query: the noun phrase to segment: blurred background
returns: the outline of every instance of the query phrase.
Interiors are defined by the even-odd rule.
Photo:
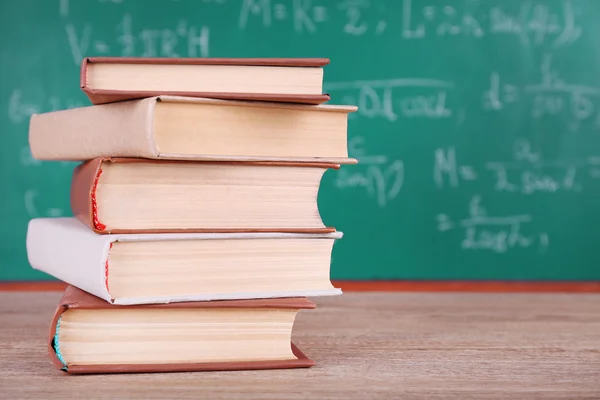
[[[341,0],[2,0],[0,7],[0,151],[0,281],[28,281],[53,279],[29,266],[25,246],[26,225],[31,218],[70,216],[69,189],[74,163],[44,162],[32,159],[27,143],[30,114],[91,105],[79,86],[79,67],[84,56],[207,57],[329,57],[332,63],[325,68],[324,87],[332,97],[330,104],[354,104],[360,108],[349,120],[349,151],[360,163],[325,173],[318,204],[325,223],[345,233],[333,251],[332,278],[350,280],[396,279],[477,280],[600,280],[600,86],[600,1],[591,0]]]

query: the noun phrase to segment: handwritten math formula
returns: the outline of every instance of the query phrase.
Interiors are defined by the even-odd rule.
[[[581,182],[589,178],[596,179],[600,178],[600,157],[594,156],[576,160],[545,160],[540,153],[535,151],[527,139],[521,139],[514,142],[513,158],[505,161],[500,160],[487,162],[482,166],[465,165],[460,162],[460,158],[455,147],[443,148],[436,149],[434,155],[433,178],[436,188],[440,190],[446,188],[458,188],[459,186],[482,180],[489,183],[495,191],[500,192],[514,193],[522,195],[530,195],[540,192],[544,193],[569,192],[581,192],[584,188]]]
[[[524,1],[515,9],[501,6],[491,7],[482,7],[483,2],[475,1],[466,2],[442,1],[398,0],[402,10],[398,13],[389,9],[383,2],[367,0],[346,0],[335,2],[304,0],[283,1],[279,0],[242,0],[238,24],[239,29],[247,29],[259,25],[266,30],[286,24],[297,33],[316,34],[326,26],[333,24],[343,33],[352,36],[375,35],[373,36],[395,35],[408,40],[416,40],[434,37],[467,37],[478,39],[488,36],[513,36],[524,44],[542,44],[549,42],[556,47],[568,45],[581,37],[582,29],[577,23],[577,12],[570,1],[563,3],[560,12],[554,12],[542,1]]]
[[[550,196],[559,193],[576,195],[586,190],[584,182],[592,185],[591,190],[600,189],[600,157],[592,156],[581,159],[561,160],[550,160],[545,158],[541,152],[535,150],[527,138],[514,141],[512,159],[488,161],[481,165],[470,165],[461,163],[460,154],[455,147],[435,149],[433,165],[433,181],[436,189],[440,191],[450,191],[465,187],[470,188],[475,192],[483,189],[489,189],[493,192],[526,198],[535,195]],[[536,245],[542,253],[548,248],[550,240],[549,232],[529,232],[526,236],[523,232],[524,227],[535,219],[535,211],[526,214],[506,215],[493,215],[487,212],[480,194],[475,193],[468,204],[468,216],[456,222],[451,215],[444,213],[436,214],[436,221],[439,233],[458,229],[463,232],[464,237],[460,245],[463,250],[487,250],[497,253],[504,253],[514,248],[529,248]]]
[[[397,197],[401,190],[404,182],[404,163],[402,159],[391,160],[387,155],[366,155],[364,147],[364,138],[359,136],[349,139],[350,153],[353,157],[360,157],[360,168],[343,168],[336,172],[336,178],[334,182],[334,186],[339,189],[352,188],[363,188],[368,196],[373,199],[379,208],[384,208]]]
[[[368,0],[344,0],[331,2],[322,0],[197,0],[198,9],[210,10],[216,8],[231,15],[229,23],[242,31],[258,28],[268,30],[289,27],[291,33],[302,35],[318,35],[333,26],[340,34],[355,37],[370,35],[376,37],[393,36],[401,40],[419,40],[462,37],[476,40],[488,37],[512,36],[523,45],[539,46],[548,44],[557,49],[574,43],[582,36],[582,27],[577,20],[583,11],[576,8],[570,0],[564,1],[558,11],[549,8],[545,1],[523,1],[515,8],[502,5],[487,7],[480,1],[457,2],[453,1],[400,0],[392,7],[384,2]],[[96,0],[117,13],[122,9],[122,15],[113,27],[112,37],[98,36],[93,22],[71,21],[72,10],[82,6],[73,0],[58,0],[58,16],[65,21],[64,31],[75,65],[79,63],[83,55],[93,52],[98,55],[115,53],[124,56],[142,55],[148,57],[211,57],[211,21],[196,22],[192,16],[183,16],[175,24],[150,26],[137,21],[134,13],[125,11],[130,0]],[[165,1],[165,6],[186,3],[181,0]]]
[[[545,252],[549,245],[549,237],[547,232],[527,232],[528,225],[533,221],[532,215],[528,214],[497,216],[489,212],[483,204],[483,198],[476,193],[469,201],[466,217],[455,221],[449,215],[441,213],[436,215],[437,229],[441,233],[460,229],[462,236],[460,245],[463,250],[484,250],[496,253],[505,253],[512,249],[537,247],[540,252]]]
[[[568,121],[566,128],[570,131],[578,131],[583,123],[590,122],[596,128],[600,126],[600,88],[592,85],[588,85],[575,82],[568,82],[561,78],[560,72],[552,67],[552,57],[549,53],[542,58],[540,69],[540,81],[520,86],[504,81],[500,73],[495,71],[490,74],[489,88],[483,93],[482,100],[483,110],[497,112],[504,110],[508,112],[514,110],[514,106],[521,106],[524,101],[529,106],[530,116],[534,119],[539,120],[545,117],[561,116]]]
[[[462,251],[501,254],[524,251],[548,254],[558,243],[549,224],[534,206],[537,199],[560,202],[600,191],[600,137],[600,75],[580,74],[570,64],[585,63],[593,70],[597,58],[589,45],[599,39],[582,0],[457,0],[335,0],[164,0],[165,18],[150,18],[140,9],[148,5],[138,0],[54,0],[52,11],[59,32],[56,46],[71,68],[78,68],[83,56],[200,57],[224,57],[256,47],[263,56],[297,48],[299,55],[322,53],[336,65],[326,66],[322,90],[332,95],[332,103],[358,105],[358,111],[349,115],[348,153],[360,162],[356,165],[344,165],[334,173],[329,190],[349,195],[360,207],[392,215],[409,214],[407,203],[429,207],[418,225]],[[4,91],[5,116],[12,139],[25,134],[31,114],[90,105],[81,93],[62,95],[27,81],[9,82]],[[66,206],[48,203],[36,185],[24,185],[21,202],[29,217],[67,215]],[[44,162],[33,159],[25,140],[14,141],[17,166],[32,175],[43,169]],[[591,146],[575,146],[570,157],[549,157],[543,144],[548,142],[577,143],[588,140]],[[404,201],[429,196],[460,198],[457,203]],[[466,138],[479,133],[497,137],[475,140],[486,155],[480,157]],[[505,52],[503,59],[487,61],[495,45]],[[585,60],[571,59],[573,54],[585,54],[590,53]],[[55,163],[66,172],[73,163]],[[102,19],[85,9],[101,10]],[[335,76],[336,68],[345,68],[344,73]],[[328,47],[310,50],[322,42]],[[509,123],[519,118],[528,124]]]

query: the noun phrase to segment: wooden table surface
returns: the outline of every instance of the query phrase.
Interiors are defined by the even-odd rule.
[[[318,309],[300,311],[294,330],[294,340],[307,355],[316,360],[317,365],[309,369],[285,370],[77,376],[69,376],[53,368],[46,351],[46,337],[49,322],[60,292],[0,292],[0,397],[13,399],[30,398],[82,399],[99,398],[163,398],[192,399],[261,398],[275,399],[310,398],[318,399],[423,398],[491,399],[496,398],[527,399],[600,399],[600,294],[346,293],[342,296],[314,299]]]

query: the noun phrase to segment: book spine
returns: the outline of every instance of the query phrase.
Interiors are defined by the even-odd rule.
[[[29,144],[33,158],[41,160],[84,161],[99,157],[134,157],[157,158],[157,151],[152,130],[153,115],[156,98],[146,99],[77,108],[32,115],[30,119],[29,132]]]
[[[102,165],[106,159],[102,158],[95,158],[95,159],[87,161],[74,168],[71,181],[70,196],[70,204],[73,215],[90,229],[97,233],[105,233],[106,226],[99,221],[98,214],[96,196],[96,189],[102,170]]]

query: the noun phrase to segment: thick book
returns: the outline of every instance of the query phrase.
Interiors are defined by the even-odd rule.
[[[34,114],[30,117],[29,142],[33,158],[43,160],[83,161],[98,157],[138,157],[154,159],[174,159],[250,161],[315,161],[344,163],[356,163],[355,159],[348,157],[348,114],[357,110],[356,106],[330,105],[309,105],[240,101],[168,96],[161,96],[135,100]]]
[[[93,104],[99,104],[148,97],[165,94],[195,97],[208,97],[224,99],[237,99],[317,104],[330,100],[329,94],[323,92],[324,67],[331,61],[326,58],[159,58],[137,57],[87,57],[82,60],[80,77],[81,87]]]
[[[323,233],[336,231],[334,227],[326,227],[319,212],[318,195],[322,178],[327,170],[339,168],[339,164],[266,162],[220,162],[166,161],[130,158],[97,158],[81,164],[74,168],[71,186],[71,208],[74,215],[97,233],[244,232],[278,232]]]
[[[314,309],[316,304],[305,298],[296,298],[190,302],[128,306],[112,305],[73,286],[68,286],[54,313],[49,330],[48,349],[51,360],[57,369],[73,374],[100,373],[136,373],[268,369],[311,367],[316,363],[300,351],[291,341],[293,327],[296,316],[301,309]]]
[[[342,237],[342,232],[323,234],[249,233],[210,234],[206,233],[159,234],[96,234],[75,218],[63,217],[58,218],[37,218],[29,221],[26,238],[26,249],[29,262],[32,267],[114,304],[139,304],[260,298],[328,296],[342,294],[341,290],[333,287],[329,277],[333,243]]]

